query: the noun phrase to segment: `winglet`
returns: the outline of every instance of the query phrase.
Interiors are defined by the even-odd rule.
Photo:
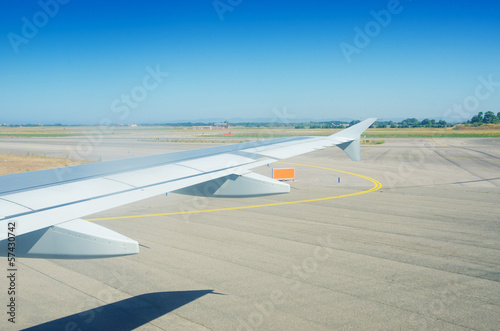
[[[357,124],[346,129],[336,133],[330,136],[331,139],[338,139],[341,141],[346,141],[339,144],[338,145],[341,149],[345,151],[348,156],[354,161],[358,161],[361,159],[360,152],[360,135],[370,126],[376,121],[376,118],[369,118]]]

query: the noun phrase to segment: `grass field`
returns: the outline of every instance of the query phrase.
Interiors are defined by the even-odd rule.
[[[450,132],[438,132],[420,132],[416,131],[412,132],[389,132],[374,132],[368,131],[362,136],[369,138],[500,138],[500,131],[494,132],[456,132],[458,131]]]
[[[500,137],[500,126],[491,127],[477,128],[462,128],[458,127],[458,129],[448,128],[388,128],[384,129],[376,128],[368,129],[362,136],[368,138],[437,138],[441,137],[446,138],[482,138],[480,137],[496,138]],[[265,139],[292,136],[314,135],[321,136],[329,135],[341,130],[323,129],[297,129],[275,128],[271,129],[267,128],[262,128],[248,129],[230,128],[234,138],[258,138]],[[204,136],[208,137],[219,138],[223,137],[223,132],[215,134],[209,133]]]
[[[0,153],[0,175],[12,174],[17,173],[32,171],[49,169],[69,166],[89,163],[88,161],[60,158],[54,158],[41,156],[6,154]]]
[[[59,137],[73,137],[95,135],[137,136],[146,139],[167,139],[171,142],[186,142],[182,139],[203,139],[212,142],[236,142],[259,139],[265,139],[295,136],[306,136],[313,135],[324,136],[340,131],[340,129],[299,129],[279,127],[275,128],[259,127],[252,128],[240,127],[232,127],[228,129],[195,130],[191,127],[154,126],[142,127],[111,127],[103,130],[96,126],[84,127],[57,127],[0,127],[0,138],[36,138]],[[470,138],[479,137],[496,138],[500,137],[500,125],[494,125],[475,127],[459,125],[452,128],[370,128],[362,135],[367,138],[437,138],[441,137],[452,138]],[[223,135],[229,132],[234,135],[228,136]]]

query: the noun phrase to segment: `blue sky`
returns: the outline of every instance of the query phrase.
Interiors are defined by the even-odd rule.
[[[273,118],[285,110],[290,117],[315,119],[364,118],[448,117],[466,120],[479,111],[500,111],[500,3],[487,1],[287,1],[258,0],[116,1],[52,0],[31,1],[7,0],[0,4],[0,123],[37,123],[94,124],[104,119],[124,123],[163,122],[212,118]]]

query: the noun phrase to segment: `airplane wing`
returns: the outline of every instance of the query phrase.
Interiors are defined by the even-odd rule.
[[[283,159],[336,145],[342,149],[355,161],[360,160],[360,135],[377,119],[371,118],[330,136],[320,137],[290,137],[221,146],[121,160],[9,175],[0,176],[0,256],[43,258],[99,258],[135,254],[140,250],[136,241],[94,223],[83,220],[84,216],[169,192],[188,190],[202,195],[223,196],[255,196],[290,192],[287,184],[251,172],[250,169]]]

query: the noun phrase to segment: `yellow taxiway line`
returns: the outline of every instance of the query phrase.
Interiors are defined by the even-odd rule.
[[[256,208],[276,206],[294,204],[312,202],[328,200],[349,197],[355,196],[372,192],[378,190],[383,186],[380,182],[372,178],[362,175],[350,172],[318,166],[285,162],[276,162],[278,163],[315,168],[329,171],[338,172],[359,177],[368,180],[374,184],[373,188],[357,192],[334,196],[319,198],[272,203],[255,205],[222,208],[186,211],[178,212],[160,213],[154,214],[132,215],[111,217],[101,218],[87,219],[87,221],[96,221],[107,220],[124,219],[137,218],[150,217],[163,216],[198,213],[213,212],[236,210]]]
[[[435,140],[430,139],[432,140],[429,141],[445,146],[449,146],[447,144],[439,142]]]

